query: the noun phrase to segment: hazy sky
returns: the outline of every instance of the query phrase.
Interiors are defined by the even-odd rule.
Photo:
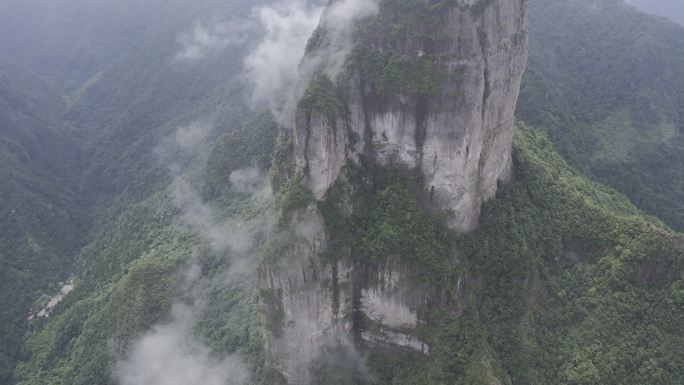
[[[672,20],[684,25],[684,0],[627,0],[627,2],[646,12],[670,18]]]

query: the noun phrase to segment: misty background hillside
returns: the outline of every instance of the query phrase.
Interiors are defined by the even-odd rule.
[[[330,352],[300,352],[311,361],[311,384],[684,384],[684,259],[684,1],[673,0],[529,0],[529,57],[517,104],[511,183],[501,183],[495,198],[483,205],[479,229],[469,234],[456,234],[425,206],[418,177],[367,165],[351,171],[326,201],[317,202],[298,182],[288,105],[315,94],[328,117],[339,113],[338,93],[325,80],[301,93],[301,59],[327,39],[318,22],[331,14],[354,23],[375,20],[378,10],[393,9],[386,33],[396,38],[415,26],[401,16],[419,10],[433,23],[452,3],[428,7],[415,0],[341,0],[343,13],[325,12],[325,1],[287,0],[0,0],[0,385],[207,385],[286,384],[287,378],[274,363],[267,339],[287,327],[278,307],[283,295],[263,288],[268,269],[283,262],[278,258],[305,249],[291,244],[303,232],[294,219],[300,219],[318,248],[331,248],[320,265],[331,266],[352,254],[355,267],[397,264],[418,274],[419,287],[432,302],[420,312],[416,335],[430,347],[429,356],[404,349],[372,349],[353,340]],[[406,81],[422,91],[430,63],[405,71],[394,61],[375,58],[366,65],[384,65],[374,81],[392,91],[391,81]],[[75,288],[55,306],[47,306],[67,284]],[[345,287],[324,281],[336,301]],[[481,1],[472,16],[503,0]],[[457,68],[449,77],[459,90],[463,73]],[[315,239],[315,226],[326,227],[325,241]],[[351,333],[360,340],[366,329]],[[49,317],[37,316],[49,307]]]
[[[629,4],[645,12],[660,16],[665,17],[680,24],[684,25],[684,5],[681,1],[675,0],[628,0]]]
[[[682,143],[684,72],[684,46],[680,45],[684,28],[661,18],[653,17],[609,1],[599,2],[578,0],[570,2],[547,0],[544,6],[530,6],[530,62],[522,90],[517,117],[537,127],[544,127],[567,161],[587,174],[627,195],[642,210],[663,220],[674,229],[682,230],[684,214],[682,187],[684,183]]]

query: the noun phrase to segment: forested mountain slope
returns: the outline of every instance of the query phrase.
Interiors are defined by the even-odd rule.
[[[519,55],[526,50],[526,2],[485,1],[473,4],[455,1],[428,6],[421,1],[380,1],[378,12],[353,27],[354,49],[338,74],[330,75],[327,59],[334,62],[336,55],[327,56],[337,40],[335,25],[323,19],[305,56],[322,57],[300,99],[292,132],[284,130],[277,154],[294,154],[293,164],[278,156],[274,182],[280,218],[265,250],[260,282],[266,340],[266,366],[278,374],[279,383],[300,384],[566,384],[679,383],[682,363],[677,350],[683,336],[676,326],[681,320],[682,238],[655,219],[648,219],[622,195],[582,177],[563,161],[545,135],[520,123],[516,131],[510,178],[504,176],[506,151],[511,150],[509,130],[518,89]],[[475,225],[461,226],[454,218],[488,200],[492,179],[497,196],[484,206]],[[581,3],[589,13],[625,3]],[[454,205],[440,195],[444,189],[455,194]],[[472,200],[459,205],[459,192]],[[618,98],[591,101],[620,104]],[[481,115],[470,121],[472,105]],[[472,158],[478,167],[470,173]]]
[[[260,288],[269,269],[307,252],[291,242],[322,224],[328,237],[316,245],[323,275],[348,262],[362,272],[382,266],[405,266],[422,303],[414,330],[397,329],[423,343],[420,353],[409,349],[369,349],[361,331],[377,332],[368,319],[355,317],[349,345],[312,355],[312,384],[439,384],[488,385],[683,384],[684,239],[641,209],[681,229],[681,121],[681,29],[671,23],[627,9],[621,1],[530,0],[531,61],[517,113],[530,124],[516,124],[508,182],[498,184],[496,196],[483,206],[477,231],[456,235],[443,217],[425,208],[423,181],[395,164],[379,167],[366,164],[340,170],[341,180],[318,203],[299,182],[291,135],[279,131],[272,114],[251,112],[242,64],[255,35],[225,28],[227,21],[248,17],[253,1],[79,1],[13,0],[0,3],[0,53],[40,74],[0,65],[0,193],[0,305],[32,302],[59,281],[71,276],[76,287],[47,319],[25,320],[27,305],[3,309],[0,339],[0,384],[59,385],[279,384],[284,378],[273,367],[267,339],[283,329],[282,292]],[[364,71],[370,83],[395,89],[431,91],[434,80],[427,57],[405,68],[393,58],[370,56]],[[240,38],[195,57],[185,43],[199,28],[215,36]],[[384,0],[384,4],[421,8],[440,38],[439,14],[457,2],[428,7],[412,0]],[[336,117],[332,80],[322,81],[323,103],[302,104],[304,112],[323,107]],[[324,280],[319,296],[338,302],[347,282]],[[477,18],[489,5],[507,0],[480,1],[463,16]],[[398,37],[406,29],[399,11],[398,23],[378,25]],[[322,214],[298,228],[289,227],[293,218],[304,218],[317,209]],[[480,101],[487,98],[487,79],[471,93]],[[447,78],[455,82],[468,76],[459,68]],[[370,77],[375,68],[389,69],[388,76]],[[610,184],[634,201],[597,182],[587,176]]]
[[[376,263],[396,255],[419,270],[429,282],[440,282],[442,290],[416,333],[431,347],[429,358],[405,350],[386,355],[376,352],[363,356],[368,368],[361,372],[349,355],[333,355],[315,364],[314,384],[465,384],[488,383],[519,384],[624,384],[679,383],[682,356],[676,353],[683,342],[678,326],[682,321],[684,239],[648,220],[625,198],[572,172],[556,152],[543,133],[521,125],[517,129],[514,153],[514,183],[502,188],[497,198],[485,206],[479,231],[458,237],[442,222],[422,210],[409,180],[381,172],[365,176],[377,182],[354,203],[368,208],[346,222],[328,222],[334,230],[332,241],[356,251],[357,263]],[[182,290],[185,267],[200,239],[177,228],[182,219],[173,203],[171,190],[129,208],[82,253],[77,274],[80,288],[49,322],[39,324],[26,345],[26,359],[15,373],[19,384],[116,384],[117,362],[156,322],[173,325],[172,304],[188,296]],[[199,314],[194,334],[219,357],[239,351],[253,372],[252,381],[265,384],[279,383],[265,368],[263,331],[254,282],[239,280],[223,285],[222,274],[231,269],[225,255],[205,251],[200,260],[202,282],[209,287],[208,307]],[[269,208],[267,195],[244,200],[233,192],[209,203],[228,221],[236,215],[247,220]],[[207,164],[209,176],[216,161],[227,171],[252,163],[227,160],[221,146],[252,147],[255,137],[244,134],[227,134],[214,152],[214,161]],[[291,195],[276,200],[280,216],[297,209],[302,200]],[[261,253],[267,262],[284,251],[274,239]],[[273,130],[261,125],[258,137]],[[253,153],[269,153],[268,147]]]
[[[413,335],[429,347],[429,355],[414,349],[386,348],[397,342],[386,338],[384,349],[358,337],[369,369],[356,367],[353,353],[336,352],[332,347],[312,362],[313,384],[655,384],[682,384],[681,333],[684,239],[641,214],[624,196],[579,176],[568,167],[542,132],[519,124],[515,138],[513,183],[503,186],[495,199],[484,206],[479,231],[459,237],[451,232],[443,220],[429,216],[420,205],[414,180],[396,170],[350,169],[348,189],[342,183],[334,195],[320,205],[330,245],[320,258],[334,266],[352,263],[355,269],[392,269],[385,274],[407,280],[416,291],[401,291],[402,281],[386,281],[382,286],[407,299],[402,306],[411,306],[411,292],[429,303],[417,313],[421,320]],[[265,249],[266,265],[295,261],[303,241],[277,237],[275,245]],[[313,207],[305,197],[292,202],[292,192],[287,189],[276,202],[291,210],[293,218],[307,218]],[[270,314],[264,326],[271,334],[287,326]],[[363,318],[352,323],[356,327],[373,332],[371,320]],[[268,307],[273,306],[278,295],[265,290],[262,296]],[[342,274],[338,287],[341,292],[348,284]],[[411,333],[403,326],[394,333]]]
[[[62,118],[65,106],[59,94],[37,76],[5,61],[0,61],[0,181],[0,290],[0,383],[5,383],[11,375],[12,363],[16,357],[23,337],[25,321],[30,308],[42,293],[58,290],[57,283],[68,278],[73,258],[83,243],[86,218],[79,208],[79,197],[76,191],[78,170],[81,166],[78,148],[74,143],[73,130],[64,125]]]
[[[84,196],[93,203],[102,203],[105,207],[111,199],[119,199],[121,194],[132,199],[140,199],[162,187],[158,183],[164,181],[164,170],[155,165],[154,148],[162,137],[171,133],[177,126],[200,118],[209,124],[235,126],[245,118],[249,99],[244,88],[244,80],[237,76],[242,68],[246,48],[256,39],[245,21],[255,2],[240,0],[226,2],[207,0],[198,2],[176,1],[57,1],[32,0],[2,2],[0,16],[0,54],[30,68],[53,83],[67,103],[66,121],[77,129],[87,170],[81,176]]]
[[[73,272],[74,262],[82,246],[93,242],[129,211],[128,204],[147,200],[150,196],[167,187],[171,180],[168,167],[155,151],[164,138],[183,126],[197,126],[216,138],[223,128],[237,126],[249,113],[244,81],[238,77],[249,40],[242,29],[226,30],[226,19],[216,14],[245,17],[253,6],[253,2],[120,2],[33,1],[7,1],[0,3],[0,57],[5,57],[0,65],[0,157],[2,227],[0,247],[2,313],[0,383],[7,383],[16,359],[21,356],[21,341],[29,325],[26,320],[29,308],[41,305],[35,301],[59,291],[58,282],[64,282]],[[81,252],[93,257],[90,269],[99,269],[101,261],[118,253],[106,254],[95,244]],[[215,45],[203,46],[200,41],[206,34]],[[182,56],[191,50],[196,56]]]
[[[128,73],[129,77],[135,73],[141,74],[144,67],[159,67],[160,53],[173,49],[181,32],[192,29],[197,23],[211,30],[214,23],[221,23],[232,16],[241,16],[259,2],[204,0],[195,1],[191,4],[181,0],[112,1],[62,0],[7,0],[0,4],[0,55],[27,67],[70,93],[75,92],[100,72],[114,66],[121,60],[134,54],[140,58],[138,70]],[[239,34],[233,34],[233,38],[240,38]],[[143,53],[143,48],[152,50]]]
[[[265,184],[257,184],[250,192],[233,186],[219,174],[257,167],[264,176],[270,163],[261,161],[272,152],[277,131],[270,117],[259,116],[248,124],[230,130],[222,129],[216,143],[202,149],[207,152],[170,185],[138,203],[126,205],[116,217],[100,227],[75,260],[76,289],[48,321],[38,320],[25,346],[25,355],[15,374],[17,384],[139,384],[126,379],[121,365],[136,343],[158,325],[171,327],[171,337],[201,341],[214,357],[225,357],[237,352],[245,357],[244,365],[254,372],[254,379],[263,378],[263,348],[257,302],[257,293],[251,274],[250,259],[256,260],[272,203],[271,195]],[[173,346],[178,356],[188,355],[188,360],[174,359],[174,353],[166,351],[147,355],[142,364],[150,363],[153,382],[155,361],[194,370],[198,360],[192,359],[194,344]],[[188,305],[194,313],[190,320],[176,318],[171,309]],[[215,191],[206,202],[199,194],[204,185],[221,185],[223,191]],[[224,151],[226,147],[246,151],[237,157]],[[184,335],[186,327],[190,328],[191,334]],[[214,246],[216,241],[226,246]],[[210,370],[200,365],[198,370]],[[240,260],[242,265],[232,268]],[[219,233],[220,239],[211,236]]]
[[[530,4],[530,56],[528,69],[521,92],[517,117],[545,130],[571,165],[627,195],[640,209],[660,218],[675,229],[684,230],[684,81],[684,27],[660,18],[644,14],[616,0],[589,1],[533,0]]]

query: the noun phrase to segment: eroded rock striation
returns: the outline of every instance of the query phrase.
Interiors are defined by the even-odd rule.
[[[506,181],[510,176],[514,113],[521,80],[527,61],[527,0],[417,0],[413,2],[386,0],[381,3],[379,16],[362,22],[353,37],[356,45],[341,75],[323,72],[311,85],[298,109],[295,122],[295,146],[297,166],[302,170],[305,184],[317,199],[322,199],[348,163],[363,159],[384,166],[397,165],[416,172],[422,179],[426,201],[432,212],[448,214],[450,226],[461,233],[477,228],[481,204],[495,195],[498,181]],[[325,24],[311,41],[309,56],[326,51]]]
[[[342,212],[355,211],[352,192],[331,198],[332,191],[346,184],[349,191],[353,190],[344,170],[369,168],[397,169],[419,181],[423,206],[431,213],[446,217],[450,228],[462,233],[477,228],[481,204],[495,195],[498,182],[510,178],[514,112],[527,56],[527,0],[380,0],[377,15],[357,20],[344,37],[324,22],[312,37],[303,64],[306,86],[294,116],[293,148],[295,163],[293,172],[281,172],[281,178],[309,191],[313,199],[309,203],[288,213],[282,236],[288,240],[275,261],[266,262],[260,270],[268,364],[287,384],[309,384],[327,357],[338,355],[341,348],[348,358],[358,355],[357,349],[368,349],[393,354],[401,350],[429,356],[430,348],[418,334],[427,307],[449,302],[450,311],[458,313],[465,275],[449,285],[451,292],[447,295],[420,266],[406,264],[397,256],[387,256],[368,264],[349,250],[331,254],[331,239],[335,231],[321,206],[333,204]],[[276,169],[286,167],[276,161]]]

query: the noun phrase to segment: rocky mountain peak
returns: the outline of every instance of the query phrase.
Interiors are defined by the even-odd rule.
[[[527,59],[527,0],[396,1],[381,0],[377,15],[358,20],[345,38],[352,39],[341,45],[339,35],[326,24],[322,25],[311,40],[305,63],[316,63],[318,72],[311,79],[297,110],[294,124],[296,163],[303,176],[303,183],[319,201],[323,199],[346,165],[366,159],[380,166],[398,166],[418,176],[423,185],[425,203],[433,213],[447,215],[451,227],[460,232],[469,232],[477,227],[481,204],[495,195],[498,182],[507,180],[510,175],[514,114],[521,81]],[[340,55],[345,56],[341,67]]]

